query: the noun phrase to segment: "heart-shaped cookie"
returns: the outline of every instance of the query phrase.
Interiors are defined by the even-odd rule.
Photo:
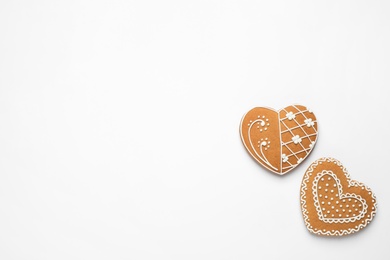
[[[350,179],[350,177],[345,167],[338,161],[332,158],[321,158],[310,165],[303,178],[301,186],[301,206],[304,219],[306,226],[310,232],[318,235],[337,236],[342,236],[357,232],[368,225],[372,220],[375,215],[377,208],[376,198],[370,189],[362,183]]]
[[[310,153],[314,147],[318,134],[317,121],[315,116],[312,111],[301,105],[292,105],[277,111],[271,108],[257,107],[252,109],[243,116],[240,126],[240,133],[242,141],[247,150],[254,159],[267,169],[275,173],[282,175],[292,170],[304,160]]]

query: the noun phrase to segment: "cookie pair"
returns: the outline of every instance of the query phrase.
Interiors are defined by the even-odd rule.
[[[317,235],[338,236],[346,235],[357,232],[368,225],[375,215],[377,207],[376,198],[372,191],[364,184],[351,179],[345,167],[338,161],[332,158],[320,158],[311,164],[304,175],[302,180],[300,193],[301,207],[305,224],[309,231]],[[264,107],[256,107],[247,112],[241,120],[240,133],[243,144],[251,156],[261,165],[273,173],[283,175],[291,171],[306,159],[315,146],[318,136],[317,118],[311,110],[301,105],[291,105],[278,111]]]

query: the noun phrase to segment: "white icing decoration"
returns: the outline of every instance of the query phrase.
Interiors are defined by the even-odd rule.
[[[313,127],[312,129],[316,132],[312,134],[307,134],[303,127],[307,124],[303,123],[305,124],[300,124],[295,120],[295,116],[293,120],[297,125],[297,126],[290,128],[282,121],[288,118],[286,117],[282,119],[280,119],[280,121],[284,126],[287,129],[283,131],[282,130],[281,134],[288,132],[296,138],[294,139],[293,139],[289,142],[283,142],[283,139],[282,142],[282,148],[284,147],[289,150],[292,154],[292,155],[296,157],[297,161],[296,165],[300,164],[298,162],[300,158],[305,159],[309,153],[311,149],[309,144],[309,148],[305,148],[301,142],[303,137],[304,138],[308,138],[312,136],[316,136],[317,134],[317,130]],[[288,145],[288,144],[292,143],[299,144],[302,148],[302,150],[298,152],[293,152]],[[295,115],[301,114],[305,119],[308,119],[304,113],[308,111],[306,110],[301,110],[297,107],[293,105],[293,106],[298,112],[295,113]],[[294,133],[295,132],[292,131],[296,129],[300,129],[305,135],[305,136],[297,138]],[[303,158],[296,155],[300,153],[301,152],[305,152],[306,154]],[[286,109],[284,111],[287,113]],[[316,121],[311,120],[314,122]],[[285,169],[286,167],[282,168]]]
[[[282,160],[283,162],[287,162],[288,160],[288,156],[285,155],[287,154],[282,154]]]
[[[312,192],[314,200],[314,204],[315,206],[320,220],[327,223],[345,223],[354,222],[363,218],[367,211],[368,206],[365,200],[359,195],[346,193],[347,194],[343,194],[342,186],[339,179],[336,177],[338,176],[331,171],[327,171],[325,170],[320,173],[314,178],[312,188]],[[350,202],[352,197],[353,198],[359,201],[363,205],[363,209],[358,216],[354,217],[344,218],[328,218],[324,217],[320,205],[319,201],[317,188],[319,179],[326,175],[331,176],[337,184],[339,199],[348,199]],[[340,205],[340,209],[344,206]],[[336,209],[336,213],[340,210]],[[328,202],[329,205],[332,204]],[[327,198],[327,196],[324,197]],[[342,201],[345,202],[345,200]],[[334,206],[331,207],[334,208]],[[328,182],[327,185],[328,187]]]
[[[317,139],[317,131],[316,127],[312,127],[311,133],[307,134],[304,129],[307,125],[302,121],[308,118],[308,110],[304,107],[301,109],[295,106],[291,106],[297,110],[293,110],[287,111],[283,109],[276,111],[270,108],[264,108],[267,109],[272,110],[278,113],[278,120],[280,132],[280,168],[277,167],[271,164],[267,157],[268,156],[269,144],[266,146],[261,145],[261,141],[258,144],[256,140],[256,149],[252,143],[251,132],[255,129],[262,134],[266,134],[270,128],[269,119],[262,115],[256,115],[255,120],[253,119],[248,121],[244,121],[246,114],[241,122],[241,131],[243,124],[248,124],[248,129],[247,133],[248,139],[248,144],[245,144],[243,132],[241,132],[241,138],[244,142],[244,146],[249,150],[252,155],[259,163],[269,167],[268,169],[273,172],[282,175],[288,173],[307,157],[313,147],[310,143],[302,141],[306,138],[311,142]],[[295,144],[301,147],[300,151],[292,150],[288,145],[295,142],[292,139],[286,140],[286,143],[283,138],[285,133],[289,133],[293,136],[300,135],[296,137]],[[301,123],[300,125],[296,119],[297,114],[303,116]],[[285,124],[284,120],[290,120],[289,127]],[[285,111],[285,117],[281,117],[281,111]],[[255,123],[256,127],[253,130],[252,128]],[[295,127],[290,125],[295,122]],[[296,158],[296,161],[291,159],[291,157]],[[313,117],[312,122],[316,122]],[[284,158],[282,154],[286,154]]]
[[[296,135],[292,137],[292,140],[294,143],[295,144],[301,143],[302,140],[299,135]]]
[[[292,112],[288,112],[286,115],[286,117],[289,119],[287,120],[291,120],[295,119],[295,114]]]
[[[304,120],[304,124],[305,123],[307,127],[311,127],[314,126],[314,123],[312,119],[310,118],[308,118]]]
[[[248,135],[250,144],[253,150],[258,157],[266,164],[270,167],[276,170],[278,169],[270,163],[266,157],[263,151],[263,146],[265,151],[266,150],[270,147],[270,141],[262,141],[258,147],[259,147],[259,149],[260,155],[254,147],[252,141],[251,134],[251,130],[254,124],[257,123],[262,127],[264,127],[266,124],[264,120],[265,116],[262,116],[263,119],[258,119],[252,122],[248,129]],[[262,133],[263,129],[262,129],[258,130]],[[266,130],[268,129],[266,128],[264,128],[264,130]],[[268,140],[268,138],[265,139]]]
[[[315,168],[319,165],[322,165],[323,162],[334,162],[338,166],[339,166],[348,180],[348,186],[359,186],[368,191],[368,192],[374,199],[375,197],[370,188],[359,182],[350,179],[350,176],[347,171],[345,167],[341,165],[339,161],[332,158],[321,158],[311,164],[309,168],[305,174],[301,186],[301,207],[305,224],[309,231],[315,234],[320,235],[330,235],[339,236],[351,234],[358,231],[367,226],[371,222],[375,215],[377,210],[377,202],[375,201],[369,218],[363,220],[353,228],[338,230],[330,230],[322,229],[324,230],[319,230],[310,225],[310,220],[308,216],[308,212],[306,202],[307,190],[308,190],[307,186],[308,180],[313,173]],[[312,194],[310,191],[308,194]],[[354,213],[353,216],[357,216]],[[356,207],[356,212],[358,210]],[[352,207],[355,207],[353,204]],[[334,217],[334,214],[331,215]]]

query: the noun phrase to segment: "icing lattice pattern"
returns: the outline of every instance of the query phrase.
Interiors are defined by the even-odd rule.
[[[286,171],[294,167],[305,159],[313,148],[315,144],[317,136],[317,124],[316,119],[311,111],[302,106],[294,106],[294,105],[280,111],[280,123],[282,154],[282,171]]]

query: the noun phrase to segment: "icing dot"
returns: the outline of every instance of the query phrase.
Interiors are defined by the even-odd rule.
[[[327,199],[329,197],[325,195],[325,199]]]
[[[330,203],[332,202],[328,202],[328,205],[332,204]]]
[[[336,187],[336,184],[332,185],[335,187]]]
[[[328,185],[330,184],[326,183],[326,187],[330,186]]]
[[[336,204],[339,204],[339,201],[336,201]]]
[[[332,193],[335,191],[333,190],[329,191]]]
[[[334,200],[332,196],[331,198],[329,199],[333,201]]]

